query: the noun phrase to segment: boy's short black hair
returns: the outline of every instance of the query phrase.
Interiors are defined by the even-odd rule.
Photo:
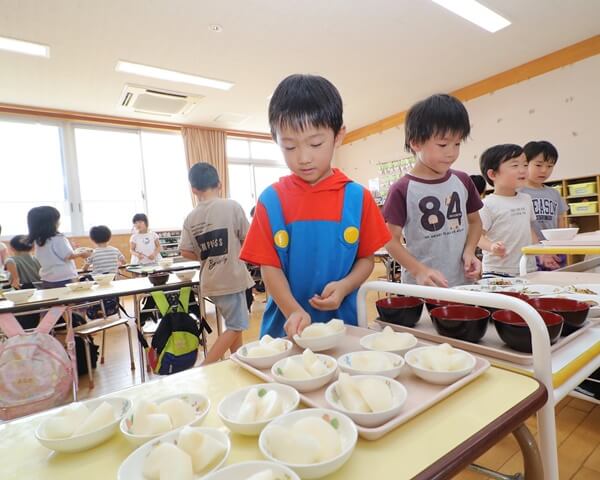
[[[10,241],[10,245],[13,250],[17,252],[30,252],[33,248],[33,244],[29,240],[27,235],[17,235],[12,237]]]
[[[556,148],[550,142],[546,141],[529,141],[523,148],[528,163],[535,158],[541,154],[543,157],[544,161],[548,162],[555,166],[558,160],[558,152]]]
[[[334,136],[338,134],[343,125],[343,107],[341,95],[335,86],[328,80],[320,76],[304,74],[293,74],[284,79],[276,88],[269,103],[269,121],[273,139],[277,142],[277,130],[283,128],[290,128],[296,131],[302,131],[308,126],[329,128],[333,130]]]
[[[209,163],[195,163],[190,169],[188,176],[189,181],[192,187],[200,191],[204,191],[218,187],[220,182],[218,173],[215,167]]]
[[[485,192],[487,185],[485,178],[481,175],[470,175],[470,177],[474,184],[480,196]]]
[[[112,235],[112,231],[106,226],[103,225],[99,226],[93,226],[89,232],[89,236],[92,241],[97,244],[102,243],[106,243],[111,240]]]
[[[149,224],[147,215],[143,213],[138,213],[133,216],[132,223],[134,224],[139,221],[143,221],[146,225],[147,227]]]
[[[434,136],[443,136],[447,134],[458,134],[463,141],[470,133],[470,123],[468,113],[462,102],[455,97],[445,94],[435,94],[415,104],[409,109],[405,121],[405,149],[409,152],[415,153],[410,145],[412,143],[422,144]]]
[[[494,182],[488,176],[487,171],[490,170],[497,171],[501,164],[514,158],[519,156],[523,153],[523,149],[521,146],[514,144],[502,144],[491,147],[484,151],[480,158],[480,169],[483,176],[489,184],[493,186]]]

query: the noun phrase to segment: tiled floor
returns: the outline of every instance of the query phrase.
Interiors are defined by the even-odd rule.
[[[559,448],[560,480],[600,480],[600,407],[578,399],[568,397],[557,406],[557,433]],[[99,366],[95,372],[95,389],[89,390],[87,377],[80,377],[80,399],[94,397],[139,383],[139,372],[130,372],[126,335],[122,327],[108,330],[105,364]],[[477,460],[479,464],[509,474],[522,471],[521,459],[518,445],[512,436],[507,436]],[[257,338],[262,312],[264,308],[264,295],[257,295],[252,310],[252,315],[249,329],[245,334],[245,341],[250,341]],[[465,470],[454,478],[462,480],[482,480],[488,477]],[[536,429],[535,418],[528,420],[528,427],[535,433]],[[381,266],[377,265],[374,276],[382,275]],[[209,316],[209,321],[214,327],[214,316]],[[369,302],[372,308],[373,302]]]

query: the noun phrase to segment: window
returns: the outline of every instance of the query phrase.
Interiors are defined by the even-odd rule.
[[[83,227],[86,232],[94,225],[107,225],[113,231],[131,229],[131,219],[135,213],[144,211],[142,176],[142,166],[139,137],[136,131],[111,130],[82,127],[75,127],[76,156],[77,155]]]
[[[185,218],[192,208],[192,195],[188,180],[188,173],[183,142],[180,134],[150,132],[142,131],[141,138],[145,181],[146,203],[150,222],[153,226],[168,229],[181,229]]]
[[[188,183],[183,143],[180,134],[160,133],[133,130],[75,127],[75,138],[81,195],[83,226],[86,233],[92,225],[106,225],[115,231],[127,231],[131,229],[131,219],[135,213],[147,212],[152,229],[181,228],[185,217],[192,207],[191,194]]]
[[[24,121],[0,120],[0,157],[2,164],[0,172],[0,222],[3,236],[8,237],[18,234],[27,234],[27,212],[34,207],[44,205],[55,206],[61,213],[60,231],[67,233],[71,231],[71,218],[64,172],[61,142],[61,131],[60,126]]]
[[[141,211],[148,214],[151,226],[154,230],[181,228],[184,218],[192,208],[192,199],[188,181],[183,141],[179,133],[149,131],[136,129],[93,126],[56,121],[31,121],[20,118],[0,118],[0,157],[2,164],[0,171],[0,224],[4,238],[27,233],[26,214],[34,206],[49,205],[56,207],[61,213],[60,232],[85,236],[91,226],[102,224],[109,226],[113,232],[130,232],[132,215]]]
[[[251,210],[256,204],[258,198],[264,189],[279,180],[280,177],[291,174],[289,170],[285,165],[281,151],[278,145],[273,142],[232,138],[227,138],[227,150],[230,197],[240,203],[249,219]]]

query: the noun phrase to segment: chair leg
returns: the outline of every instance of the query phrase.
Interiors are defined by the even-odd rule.
[[[106,344],[105,339],[106,330],[102,330],[102,341],[101,350],[100,363],[103,364],[104,364],[104,360],[105,342]]]
[[[130,360],[130,364],[131,370],[135,370],[135,367],[133,355],[133,351],[131,333],[130,327],[128,323],[123,324],[125,325],[127,332],[129,348]]]
[[[87,337],[83,337],[86,358],[86,362],[88,370],[89,386],[90,389],[94,388],[94,384],[93,373],[91,358],[88,338]]]

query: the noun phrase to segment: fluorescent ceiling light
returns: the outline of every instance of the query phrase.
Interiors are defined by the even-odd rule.
[[[4,37],[0,37],[0,50],[4,50],[17,53],[38,56],[49,58],[50,52],[49,47],[45,45],[29,42]]]
[[[116,68],[117,71],[158,79],[207,87],[224,90],[228,90],[234,86],[234,83],[183,73],[169,70],[150,66],[122,61],[118,61]]]
[[[443,7],[492,33],[494,33],[508,26],[511,22],[478,2],[474,0],[431,0],[435,3]]]

